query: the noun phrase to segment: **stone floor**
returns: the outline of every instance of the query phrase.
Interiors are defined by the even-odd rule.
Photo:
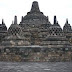
[[[0,72],[72,72],[72,62],[0,62]]]

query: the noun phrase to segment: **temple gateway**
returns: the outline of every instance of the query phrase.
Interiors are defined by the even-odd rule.
[[[40,11],[39,6],[37,1],[34,1],[32,4],[32,6],[30,12],[28,12],[26,16],[22,16],[21,22],[18,25],[17,20],[17,16],[14,17],[14,20],[11,25],[8,29],[7,31],[7,28],[3,20],[2,19],[2,24],[0,24],[0,61],[41,61],[39,62],[44,61],[72,61],[72,29],[69,23],[68,24],[68,20],[67,18],[64,26],[63,29],[61,28],[59,24],[56,16],[54,16],[54,22],[52,25],[50,22],[48,16],[46,16]]]

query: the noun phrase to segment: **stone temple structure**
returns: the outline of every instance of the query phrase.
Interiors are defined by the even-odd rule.
[[[39,6],[37,1],[34,1],[32,4],[32,6],[30,12],[28,12],[26,16],[22,16],[21,22],[18,25],[17,20],[17,16],[14,17],[14,20],[8,30],[7,29],[7,28],[3,20],[2,19],[2,24],[0,24],[0,60],[3,61],[72,61],[72,29],[69,23],[68,24],[68,19],[67,19],[65,24],[63,28],[63,30],[60,26],[57,20],[56,16],[54,16],[54,22],[55,23],[51,24],[48,18],[48,16],[46,16],[40,11]]]

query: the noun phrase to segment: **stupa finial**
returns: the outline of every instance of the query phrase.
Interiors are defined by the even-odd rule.
[[[32,4],[31,12],[40,12],[38,2],[36,1],[35,0]]]
[[[4,19],[2,19],[2,24],[6,24],[4,22]]]
[[[17,16],[15,16],[14,19],[14,24],[17,24]]]
[[[54,16],[54,24],[58,23],[57,22],[56,16]]]
[[[67,17],[66,22],[68,25],[68,19]]]

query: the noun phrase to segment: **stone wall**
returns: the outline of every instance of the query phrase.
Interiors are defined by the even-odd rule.
[[[42,50],[44,51],[40,50],[28,49],[27,49],[23,51],[16,51],[18,50],[14,51],[10,52],[12,51],[8,52],[10,51],[5,52],[7,51],[1,52],[0,53],[0,61],[10,61],[17,62],[26,61],[30,61],[37,62],[35,61],[42,62],[46,61],[49,62],[54,62],[67,61],[72,61],[72,51],[69,50],[67,51],[53,50],[54,51]]]

